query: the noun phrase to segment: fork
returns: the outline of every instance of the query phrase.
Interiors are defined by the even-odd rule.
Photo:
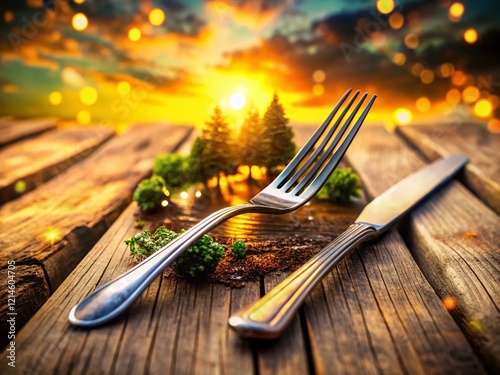
[[[351,123],[360,109],[368,94],[364,94],[341,126],[342,121],[359,95],[359,90],[354,94],[323,138],[322,136],[350,94],[351,88],[341,98],[324,122],[274,181],[246,203],[221,209],[213,213],[185,232],[145,260],[117,278],[101,286],[71,309],[68,320],[74,325],[90,327],[106,322],[117,316],[133,303],[133,302],[163,270],[203,235],[224,221],[238,215],[248,213],[261,213],[284,214],[297,209],[309,201],[321,188],[338,164],[360,128],[376,98],[374,94],[351,129]]]

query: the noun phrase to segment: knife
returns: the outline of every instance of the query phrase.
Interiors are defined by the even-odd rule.
[[[378,236],[389,228],[418,203],[437,189],[448,180],[468,162],[468,158],[462,154],[454,154],[448,157],[441,159],[410,175],[383,193],[366,206],[353,224],[344,232],[301,267],[274,288],[257,302],[233,315],[229,319],[229,324],[237,333],[240,337],[247,338],[272,339],[278,337],[285,329],[308,294],[319,281],[351,250],[364,241]]]

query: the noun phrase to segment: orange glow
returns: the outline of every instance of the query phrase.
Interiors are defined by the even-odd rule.
[[[468,28],[464,33],[464,39],[467,43],[472,44],[476,42],[478,38],[478,35],[476,30],[472,28]]]
[[[424,70],[424,66],[420,63],[415,63],[411,68],[411,73],[415,76],[419,77]]]
[[[430,100],[426,97],[421,97],[416,101],[416,105],[417,109],[421,112],[427,112],[430,110],[431,104]]]
[[[496,119],[490,119],[492,120],[488,121],[488,130],[491,132],[500,133],[500,120]]]
[[[230,107],[233,109],[238,110],[244,107],[246,103],[246,99],[244,95],[240,93],[236,93],[232,95],[231,96],[229,100]]]
[[[404,22],[404,18],[401,14],[397,13],[390,15],[389,22],[391,28],[395,29],[399,29],[403,26]]]
[[[450,296],[446,296],[443,300],[443,304],[447,311],[450,312],[456,309],[457,303],[456,305],[456,300],[455,298]]]
[[[57,229],[53,228],[49,228],[44,234],[45,239],[52,245],[56,242],[60,240],[60,233]]]
[[[81,4],[84,3],[85,0],[75,0],[73,1],[77,4]]]
[[[452,79],[452,83],[457,86],[461,86],[465,84],[467,79],[466,75],[462,72],[461,71],[457,71],[453,74]]]
[[[315,96],[319,96],[323,95],[325,90],[323,85],[321,84],[315,84],[313,87],[313,93]]]
[[[474,112],[476,116],[484,118],[491,116],[493,109],[493,108],[490,102],[486,99],[482,99],[478,101],[477,101],[474,107]]]
[[[397,124],[402,125],[404,125],[410,123],[413,117],[412,112],[409,110],[405,108],[399,108],[394,112],[393,117]]]
[[[72,20],[72,24],[73,28],[77,31],[81,31],[85,30],[88,26],[88,20],[86,16],[82,13],[77,13],[73,16]]]
[[[60,92],[56,91],[50,93],[48,99],[50,103],[51,104],[55,106],[59,105],[62,101],[62,96]]]
[[[462,3],[456,2],[452,4],[449,9],[449,16],[450,20],[454,21],[458,21],[462,16],[464,12],[464,6]]]
[[[467,86],[462,92],[462,99],[463,99],[465,103],[473,103],[478,100],[480,95],[479,91],[476,87],[472,86]]]
[[[425,84],[429,84],[433,82],[434,80],[434,74],[433,70],[427,69],[425,69],[421,72],[420,77],[421,81]]]
[[[92,105],[96,102],[98,98],[98,94],[96,89],[92,87],[89,86],[82,89],[79,94],[80,95],[80,99],[84,105]]]
[[[391,12],[394,8],[394,1],[392,0],[378,0],[376,5],[379,12],[383,14],[387,14]]]
[[[4,18],[5,22],[11,22],[14,18],[13,13],[10,11],[5,11],[4,14]]]
[[[79,112],[78,112],[76,116],[76,120],[79,124],[84,125],[89,124],[91,120],[91,116],[89,112],[84,110]]]
[[[126,95],[130,93],[131,87],[129,83],[125,81],[119,81],[117,85],[117,92],[121,95]]]
[[[322,70],[316,70],[313,74],[313,78],[314,82],[319,83],[321,83],[325,81],[326,75],[324,71]]]
[[[494,109],[498,108],[500,104],[500,99],[499,97],[495,95],[491,95],[489,98],[491,104]]]
[[[140,39],[142,35],[141,31],[138,28],[134,27],[129,30],[128,35],[129,39],[134,42],[140,40]]]
[[[446,101],[451,105],[455,105],[459,103],[461,99],[461,95],[459,90],[457,89],[451,89],[453,90],[449,90],[446,96]]]
[[[405,37],[405,44],[408,48],[413,49],[417,48],[419,44],[419,39],[417,35],[413,33],[409,34]]]
[[[154,8],[149,14],[149,20],[152,25],[157,26],[162,25],[165,20],[165,14],[163,10],[159,8]]]
[[[455,72],[453,64],[449,63],[445,63],[441,65],[440,64],[438,71],[439,75],[444,78],[451,77],[454,73]]]
[[[401,66],[405,64],[406,60],[406,55],[403,53],[397,52],[399,53],[394,54],[392,60],[394,63],[395,64]]]

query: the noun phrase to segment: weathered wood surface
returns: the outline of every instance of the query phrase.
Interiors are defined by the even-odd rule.
[[[57,119],[53,118],[43,118],[41,119],[18,120],[10,119],[6,119],[0,122],[0,147],[28,137],[34,136],[49,130],[55,128],[57,124]]]
[[[490,133],[485,125],[463,123],[451,126],[447,125],[435,126],[406,126],[397,128],[398,132],[430,160],[436,159],[457,152],[462,152],[469,156],[470,162],[466,167],[464,177],[465,184],[473,191],[498,214],[500,214],[500,134]]]
[[[403,232],[415,259],[426,277],[441,298],[451,297],[456,300],[457,307],[452,313],[455,319],[467,336],[488,369],[494,373],[500,372],[500,291],[499,287],[500,273],[499,233],[500,223],[498,216],[479,200],[459,182],[452,181],[412,212],[408,227]],[[361,176],[369,195],[373,197],[381,193],[409,174],[425,165],[421,158],[406,146],[402,140],[381,128],[364,128],[353,143],[348,153],[348,160]]]
[[[480,374],[484,371],[459,327],[444,308],[441,301],[422,274],[401,237],[393,231],[380,240],[354,251],[330,274],[308,299],[303,310],[283,337],[273,343],[249,342],[237,338],[227,327],[227,317],[233,312],[253,301],[287,275],[271,273],[258,282],[247,282],[243,289],[234,289],[218,284],[193,284],[171,278],[158,278],[126,313],[109,324],[95,329],[81,329],[69,325],[66,319],[72,306],[93,290],[132,266],[123,241],[138,231],[133,227],[138,207],[133,203],[117,220],[21,332],[17,338],[18,366],[22,373],[71,373],[142,374],[187,373],[191,374],[304,373],[469,373]],[[355,205],[342,211],[344,216],[327,214],[337,212],[333,205],[312,205],[286,216],[246,215],[228,222],[216,230],[215,234],[255,239],[259,238],[279,242],[296,235],[318,236],[326,243],[340,233],[354,218],[359,207]],[[209,207],[202,207],[197,210],[166,211],[165,223],[178,229],[198,220]],[[349,160],[360,167],[369,162],[361,152],[361,158]],[[395,173],[392,179],[402,178],[411,171],[403,168]],[[373,153],[384,154],[384,147],[370,147],[371,139],[366,143]],[[401,145],[401,159],[414,152]],[[6,358],[2,358],[0,366],[6,369]],[[370,177],[381,179],[385,174]],[[153,223],[146,220],[146,228]]]
[[[85,158],[115,133],[111,129],[100,127],[76,127],[47,132],[38,136],[15,143],[0,150],[0,203],[13,199],[24,193],[32,190],[42,183],[52,178],[71,166]],[[21,192],[16,192],[15,187],[17,181],[23,181],[24,187]]]
[[[7,262],[12,259],[19,265],[28,265],[43,271],[35,273],[38,277],[24,277],[24,268],[19,267],[16,273],[18,293],[15,302],[19,304],[32,303],[34,309],[19,310],[17,320],[19,328],[31,315],[32,311],[40,307],[46,299],[47,285],[51,291],[55,290],[86,254],[129,203],[134,188],[139,180],[150,173],[153,159],[158,153],[175,149],[189,134],[191,128],[185,127],[153,126],[139,126],[122,135],[115,137],[86,159],[48,182],[38,189],[2,206],[0,212],[0,287],[7,291]],[[6,294],[2,294],[0,308],[6,308]],[[26,290],[31,290],[33,294],[20,294]],[[2,330],[6,324],[4,319],[1,324]],[[24,280],[28,281],[26,285],[21,285]]]

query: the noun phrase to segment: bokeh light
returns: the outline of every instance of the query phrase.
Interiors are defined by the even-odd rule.
[[[454,73],[455,72],[454,65],[450,63],[443,63],[445,64],[441,64],[438,69],[438,75],[444,78],[446,78],[451,77]]]
[[[85,14],[81,13],[77,13],[73,16],[72,20],[72,24],[73,28],[77,31],[81,31],[85,30],[88,26],[88,20]]]
[[[405,40],[405,44],[409,49],[413,49],[417,48],[419,44],[419,40],[418,35],[414,33],[409,33],[411,34],[406,35]]]
[[[406,62],[406,56],[404,53],[398,52],[393,55],[392,60],[394,63],[395,64],[401,66],[405,64]]]
[[[461,71],[455,71],[455,72],[452,77],[452,83],[457,86],[461,86],[465,84],[467,80],[467,78],[465,74]]]
[[[98,94],[96,89],[92,87],[89,86],[82,89],[79,94],[81,102],[86,105],[92,105],[96,102],[98,98]]]
[[[58,91],[54,91],[50,93],[48,99],[50,104],[54,105],[55,106],[59,105],[62,101],[62,94]]]
[[[461,99],[461,94],[459,90],[457,89],[452,89],[447,92],[446,99],[447,103],[451,105],[455,105],[459,103]]]
[[[472,28],[468,28],[464,33],[464,39],[467,43],[472,44],[476,42],[478,38],[478,34],[476,30]]]
[[[399,13],[393,13],[389,18],[389,23],[391,27],[392,28],[396,30],[399,29],[403,26],[404,22],[404,17]]]
[[[189,195],[188,192],[184,191],[183,190],[180,194],[180,197],[183,199],[187,199]]]
[[[54,245],[54,243],[60,240],[60,231],[54,228],[48,228],[44,233],[45,240],[49,242],[52,245]]]
[[[14,18],[14,16],[12,12],[10,11],[5,11],[3,17],[5,22],[11,22]]]
[[[429,69],[424,69],[420,74],[420,78],[421,82],[425,84],[429,84],[433,82],[434,80],[435,74],[434,76],[434,71]]]
[[[449,9],[449,16],[450,20],[455,21],[459,21],[462,16],[464,12],[464,6],[463,4],[459,2],[456,2],[452,4]]]
[[[165,20],[165,14],[163,10],[159,8],[155,8],[150,12],[148,17],[149,21],[152,25],[157,26],[162,25]]]
[[[14,187],[14,191],[18,194],[23,194],[25,191],[26,193],[27,186],[26,182],[23,180],[19,180],[15,182]]]
[[[405,125],[411,122],[413,116],[412,112],[408,109],[404,108],[398,108],[398,109],[394,111],[393,117],[397,124],[401,125]]]
[[[325,81],[326,77],[326,75],[324,71],[322,70],[315,70],[313,74],[313,81],[317,83],[321,83]]]
[[[479,99],[480,93],[477,87],[473,86],[467,86],[462,92],[462,98],[464,102],[469,104],[473,103]]]
[[[120,95],[124,95],[124,96],[130,93],[131,87],[129,83],[125,81],[119,81],[117,85],[117,91]]]
[[[325,90],[323,85],[321,84],[315,84],[312,89],[313,93],[315,96],[319,96],[323,95]]]
[[[425,68],[424,68],[423,64],[419,63],[414,63],[411,68],[411,72],[414,76],[419,77],[420,77],[421,73],[423,72]]]
[[[90,123],[91,121],[91,114],[87,111],[83,110],[79,112],[78,112],[76,116],[76,121],[81,125],[86,125]]]
[[[161,203],[162,206],[164,207],[168,206],[169,203],[168,200],[163,200]]]
[[[128,35],[129,39],[134,42],[139,41],[142,35],[142,34],[140,30],[138,28],[134,27],[129,30]]]
[[[77,4],[81,4],[85,2],[85,0],[72,0]]]
[[[456,309],[457,304],[455,298],[451,296],[446,296],[443,300],[443,304],[447,311],[450,312]]]
[[[486,99],[479,99],[481,100],[477,101],[474,107],[474,114],[479,117],[486,118],[491,116],[493,109],[493,108],[490,102]]]
[[[427,112],[429,111],[431,107],[431,103],[429,99],[426,97],[420,97],[416,102],[416,108],[421,112]]]
[[[389,14],[394,8],[394,1],[392,0],[378,0],[376,4],[377,8],[381,14]]]
[[[487,125],[489,131],[497,133],[500,133],[500,120],[498,119],[493,119],[489,120]]]

